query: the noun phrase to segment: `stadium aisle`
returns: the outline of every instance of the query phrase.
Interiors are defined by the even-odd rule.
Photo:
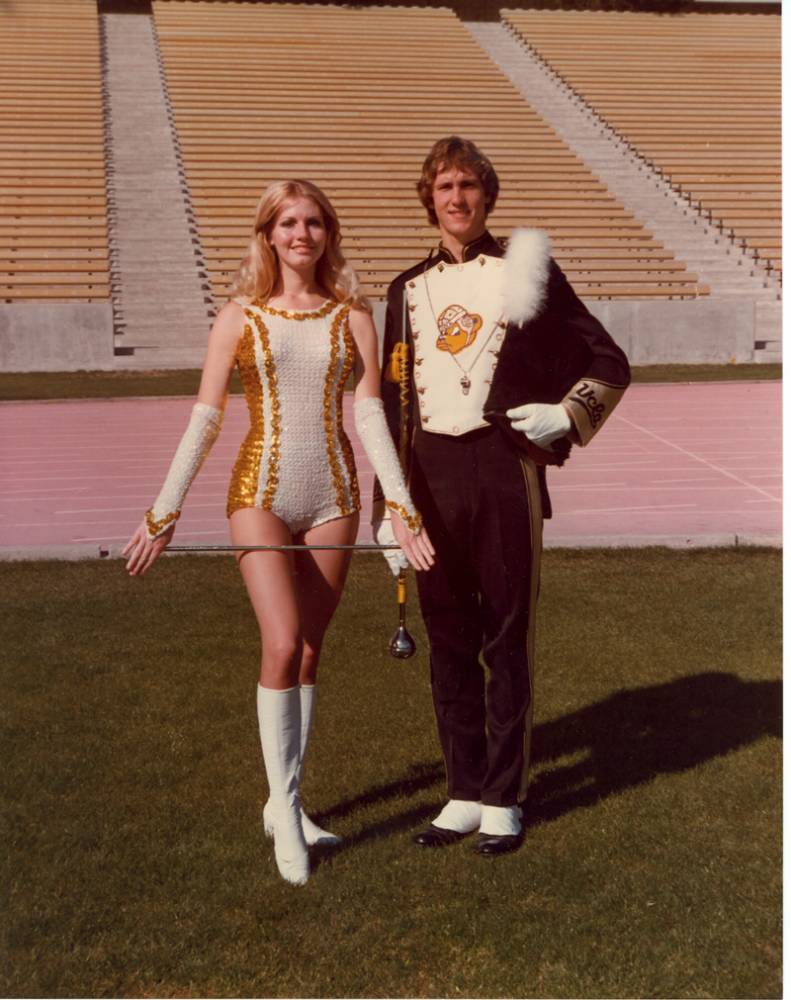
[[[779,382],[731,382],[632,386],[602,434],[586,449],[576,449],[566,467],[548,471],[555,515],[545,528],[546,545],[732,544],[736,541],[781,543],[781,386]],[[102,547],[115,551],[125,542],[158,491],[193,403],[189,398],[136,399],[0,404],[0,455],[6,474],[0,493],[0,558],[96,556]],[[176,536],[178,543],[222,543],[228,539],[224,508],[230,469],[249,421],[243,397],[231,398],[223,432],[188,496]],[[349,413],[346,422],[355,449],[364,504],[360,541],[369,540],[370,467],[353,435]]]

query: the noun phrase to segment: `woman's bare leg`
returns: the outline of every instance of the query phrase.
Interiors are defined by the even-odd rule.
[[[298,683],[302,649],[299,599],[293,554],[289,552],[269,552],[251,551],[236,555],[259,627],[261,639],[260,685],[266,688],[284,690]],[[235,512],[230,519],[230,532],[232,545],[287,545],[293,542],[292,534],[284,522],[269,511],[250,508]]]
[[[333,550],[298,551],[294,561],[298,601],[301,623],[302,645],[299,678],[301,684],[315,684],[319,658],[324,636],[339,602],[347,576],[352,552]],[[304,533],[304,543],[310,545],[346,545],[355,543],[360,515],[354,515],[326,522]]]

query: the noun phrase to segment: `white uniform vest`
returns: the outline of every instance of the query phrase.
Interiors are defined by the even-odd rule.
[[[462,263],[441,262],[406,283],[407,306],[414,342],[414,376],[423,431],[458,436],[488,425],[483,416],[483,407],[487,397],[506,327],[503,302],[505,260],[481,254],[472,260]]]

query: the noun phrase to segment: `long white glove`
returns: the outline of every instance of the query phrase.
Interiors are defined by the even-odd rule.
[[[221,410],[200,402],[194,405],[189,423],[174,456],[163,486],[155,502],[145,516],[146,525],[150,540],[157,537],[179,518],[182,504],[189,488],[220,431],[223,414]]]
[[[383,401],[377,397],[368,397],[354,401],[355,429],[381,486],[387,508],[396,511],[413,534],[420,533],[422,521],[411,499],[396,451],[385,419]]]
[[[530,441],[542,448],[549,448],[553,441],[568,433],[572,425],[569,413],[562,404],[529,403],[506,410],[506,416],[510,419],[513,428],[523,432]]]
[[[372,526],[374,539],[377,544],[384,545],[397,545],[389,513],[383,519],[374,521]],[[383,554],[393,575],[397,577],[401,571],[409,568],[409,561],[401,548],[383,550]]]

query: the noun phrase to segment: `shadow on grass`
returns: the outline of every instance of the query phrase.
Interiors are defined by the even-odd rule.
[[[714,758],[746,746],[764,736],[781,737],[781,685],[779,681],[746,682],[728,673],[708,672],[662,684],[623,691],[578,712],[536,727],[533,746],[534,775],[528,794],[527,825],[532,827],[646,782],[662,774],[682,772]],[[562,759],[571,756],[581,758],[562,765]]]
[[[411,765],[405,777],[383,784],[316,814],[315,818],[319,825],[328,824],[334,818],[350,815],[359,809],[394,798],[412,795],[424,789],[440,783],[446,773],[441,761],[430,762],[421,762]],[[367,841],[402,833],[424,823],[437,812],[434,804],[416,807],[396,814],[366,827],[359,832],[348,837],[339,845],[317,845],[315,863],[320,864],[324,860]]]
[[[394,798],[413,794],[437,783],[443,776],[445,772],[441,761],[421,762],[410,765],[407,776],[370,789],[357,796],[339,803],[321,813],[321,819],[328,819],[347,816],[358,809]]]
[[[532,760],[533,778],[528,792],[526,822],[528,827],[548,822],[576,809],[591,806],[606,797],[647,782],[660,775],[685,771],[716,757],[742,748],[764,736],[781,738],[781,685],[779,681],[746,682],[729,673],[707,672],[661,684],[622,691],[581,710],[534,728]],[[393,798],[412,794],[442,782],[445,773],[441,762],[423,762],[413,765],[405,777],[374,788],[325,811],[318,820],[349,815],[361,807]],[[354,844],[411,828],[435,813],[436,806],[410,809],[369,827],[349,840]]]

